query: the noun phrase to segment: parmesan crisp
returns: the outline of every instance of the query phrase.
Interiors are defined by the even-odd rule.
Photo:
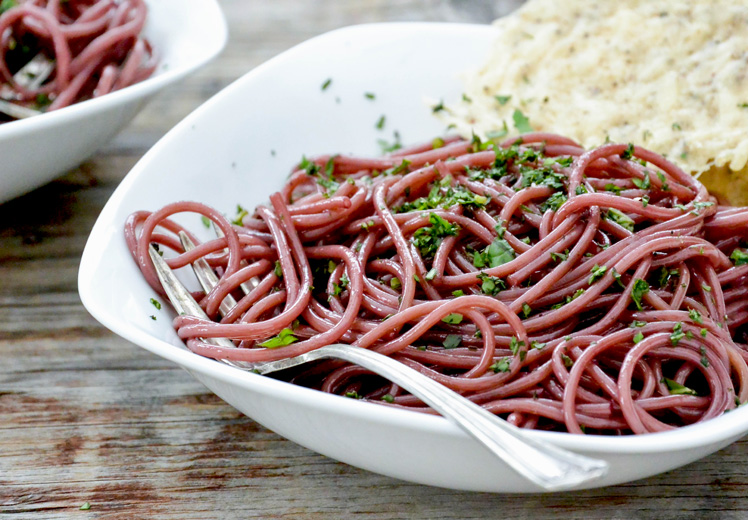
[[[466,94],[461,102],[448,106],[442,113],[463,135],[491,133],[508,127],[513,134],[517,111],[527,117],[533,130],[549,131],[571,137],[588,149],[608,141],[639,144],[665,156],[690,172],[698,174],[714,166],[727,166],[734,171],[743,169],[748,161],[748,2],[720,0],[626,0],[530,0],[516,12],[494,22],[499,33],[485,65],[467,78]]]

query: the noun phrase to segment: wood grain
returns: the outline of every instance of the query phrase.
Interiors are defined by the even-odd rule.
[[[76,283],[79,258],[95,218],[122,177],[156,140],[199,104],[246,71],[299,42],[338,26],[379,21],[412,20],[471,21],[477,17],[486,21],[519,3],[457,0],[256,1],[226,0],[222,2],[230,24],[231,42],[219,60],[155,100],[119,137],[79,168],[47,186],[0,207],[0,409],[0,519],[189,519],[278,518],[289,519],[510,518],[539,520],[556,518],[615,519],[748,519],[748,443],[741,441],[710,457],[673,472],[636,483],[576,493],[527,496],[507,496],[449,491],[396,481],[324,458],[271,433],[219,400],[181,370],[111,334],[88,315],[78,299]],[[88,501],[91,509],[79,510]]]

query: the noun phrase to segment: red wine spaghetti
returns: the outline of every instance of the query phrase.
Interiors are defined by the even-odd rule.
[[[145,277],[155,290],[162,292],[146,249],[151,242],[177,253],[167,263],[177,269],[203,257],[216,269],[221,281],[209,294],[196,295],[212,322],[186,316],[176,317],[174,326],[191,351],[213,358],[259,362],[294,356],[333,342],[345,342],[392,356],[522,427],[605,434],[656,432],[710,419],[748,400],[748,349],[746,345],[748,261],[748,208],[720,207],[702,185],[663,157],[635,145],[607,144],[587,152],[569,138],[538,132],[500,143],[448,138],[373,159],[334,155],[302,160],[280,191],[251,213],[241,209],[233,223],[216,210],[196,202],[177,202],[156,211],[133,213],[125,225],[126,242]],[[356,366],[327,361],[295,375],[290,380],[325,391],[428,412],[422,403],[396,386]],[[226,236],[202,243],[185,254],[175,234],[182,228],[168,217],[181,212],[195,212],[214,222]],[[237,306],[222,319],[218,314],[219,303],[230,293],[239,299]],[[237,348],[219,348],[201,340],[212,337],[233,338]],[[245,296],[238,287],[252,280],[255,286]]]
[[[144,80],[154,72],[157,62],[150,43],[139,35],[146,21],[147,7],[142,0],[10,0],[3,2],[0,18],[0,75],[3,83],[0,93],[1,98],[27,107],[42,110],[55,110],[86,99],[103,95]],[[35,59],[37,67],[28,66]]]

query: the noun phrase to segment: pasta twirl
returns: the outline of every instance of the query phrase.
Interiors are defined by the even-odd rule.
[[[699,182],[659,155],[637,146],[612,143],[587,151],[568,138],[546,133],[532,133],[499,143],[447,138],[374,159],[334,155],[303,160],[268,204],[249,212],[241,210],[235,222],[199,202],[176,202],[154,212],[140,211],[130,216],[124,228],[128,246],[149,284],[161,291],[146,249],[151,242],[176,253],[167,262],[176,269],[204,256],[222,279],[209,294],[195,294],[212,321],[180,315],[173,325],[192,351],[208,357],[257,362],[289,357],[335,342],[346,342],[392,356],[520,426],[580,433],[621,434],[655,432],[710,419],[748,400],[748,356],[744,325],[748,322],[746,228],[748,209],[719,206]],[[358,367],[326,361],[292,377],[292,381],[325,391],[425,411],[423,404],[394,385]],[[183,228],[169,218],[179,212],[195,212],[213,221],[225,234],[185,254],[175,234]],[[221,319],[218,306],[229,292],[240,297],[236,309]],[[199,339],[224,336],[236,341],[233,349],[215,347]],[[254,278],[260,282],[245,296],[237,291],[240,284]]]

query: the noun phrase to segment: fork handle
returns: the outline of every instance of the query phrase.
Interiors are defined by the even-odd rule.
[[[319,359],[332,358],[344,360],[366,368],[384,377],[410,392],[442,415],[455,423],[525,478],[547,490],[560,490],[572,488],[582,483],[603,477],[608,472],[608,463],[602,460],[585,457],[532,438],[519,428],[510,424],[446,387],[398,361],[373,351],[344,344],[332,344],[296,357],[255,366],[255,371],[263,374]]]

